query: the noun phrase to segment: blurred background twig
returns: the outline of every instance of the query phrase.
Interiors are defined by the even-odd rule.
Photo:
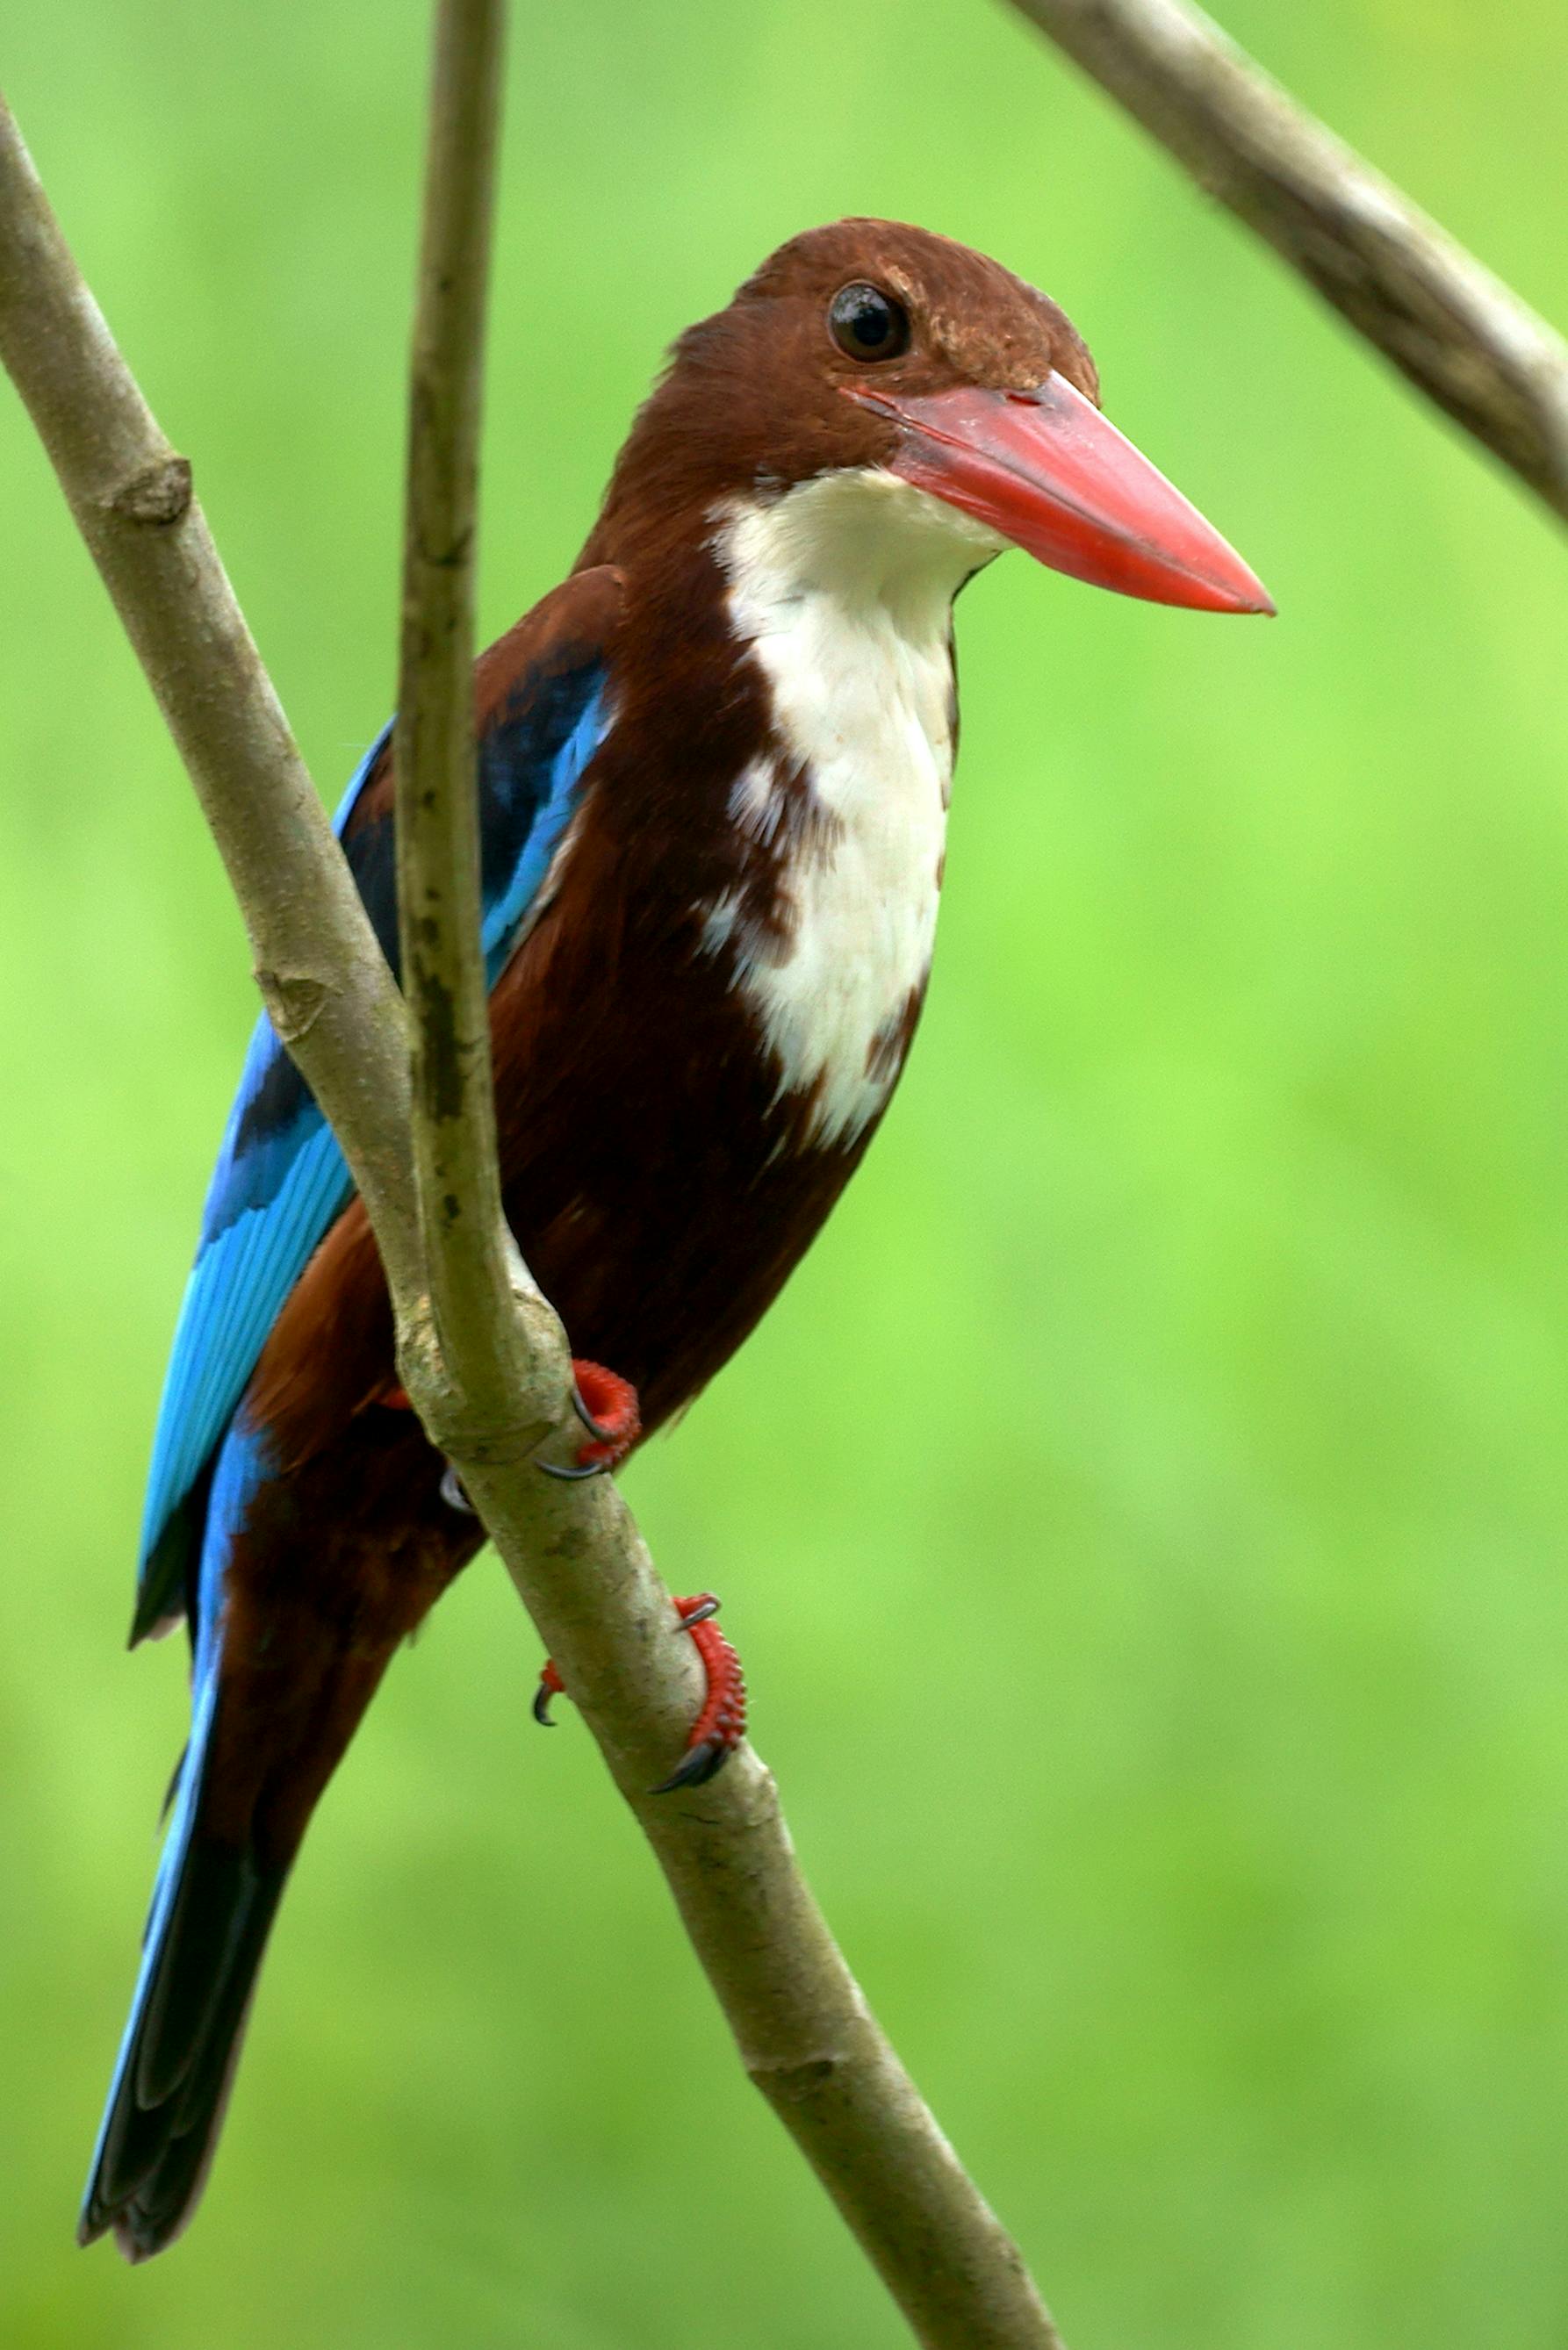
[[[1568,344],[1511,291],[1276,84],[1189,0],[1012,0],[1016,6],[1108,91],[1217,198],[1260,234],[1417,386],[1520,475],[1559,516],[1568,520]]]

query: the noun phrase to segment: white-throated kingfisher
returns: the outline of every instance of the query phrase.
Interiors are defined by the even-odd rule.
[[[1273,608],[1248,567],[1100,413],[1095,364],[1059,307],[992,261],[911,226],[849,219],[785,244],[716,315],[685,332],[620,453],[599,515],[573,572],[476,664],[483,915],[505,1209],[524,1255],[569,1332],[587,1435],[567,1473],[608,1468],[689,1403],[748,1335],[808,1245],[868,1144],[900,1074],[925,995],[935,932],[956,729],[951,609],[958,589],[1011,545],[1075,577],[1168,604],[1248,613]],[[80,2221],[84,2242],[111,2228],[130,2259],[149,2257],[178,2235],[201,2193],[268,1929],[306,1822],[393,1653],[480,1545],[483,1531],[397,1388],[389,1306],[373,1242],[335,1139],[264,1017],[255,1030],[210,1191],[155,1433],[133,1640],[184,1619],[193,1645],[192,1707],[134,1995]],[[382,947],[397,962],[389,728],[350,784],[337,829]],[[743,1722],[737,1669],[703,1599],[680,1606],[701,1648],[711,1694],[672,1783],[692,1783],[722,1764]]]

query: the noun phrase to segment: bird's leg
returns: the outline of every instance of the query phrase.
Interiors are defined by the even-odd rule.
[[[628,1382],[598,1364],[573,1357],[574,1406],[589,1436],[570,1464],[538,1463],[543,1471],[560,1480],[574,1480],[610,1471],[626,1458],[642,1432],[637,1389]]]
[[[673,1600],[681,1628],[691,1633],[702,1664],[707,1683],[705,1698],[688,1735],[686,1754],[673,1773],[649,1792],[660,1793],[700,1785],[714,1777],[743,1738],[746,1725],[746,1697],[744,1675],[737,1651],[715,1621],[720,1603],[715,1594],[705,1593]],[[550,1699],[564,1691],[564,1683],[553,1660],[545,1660],[533,1707],[535,1721],[551,1727]]]

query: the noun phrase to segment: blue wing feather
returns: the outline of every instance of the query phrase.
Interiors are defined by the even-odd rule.
[[[234,1412],[278,1311],[317,1244],[350,1200],[353,1186],[330,1128],[263,1015],[254,1031],[206,1201],[200,1243],[177,1326],[154,1441],[145,1508],[135,1638],[181,1613],[200,1541],[214,1452]],[[597,642],[554,659],[507,664],[514,671],[481,722],[479,771],[483,888],[483,941],[492,985],[507,962],[576,805],[585,773],[607,728],[607,661]],[[382,948],[397,970],[395,865],[389,796],[382,788],[389,727],[361,761],[334,822]],[[525,655],[536,632],[527,621],[513,635]]]

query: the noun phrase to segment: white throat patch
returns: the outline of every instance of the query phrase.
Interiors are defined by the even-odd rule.
[[[867,469],[823,474],[770,503],[734,500],[715,515],[715,550],[730,581],[729,614],[736,637],[750,643],[766,676],[784,758],[754,761],[731,790],[730,815],[763,850],[784,842],[781,879],[793,919],[779,931],[747,923],[741,894],[728,894],[708,910],[708,945],[734,944],[740,983],[780,1065],[780,1092],[815,1092],[808,1132],[818,1145],[850,1144],[888,1101],[932,958],[953,752],[950,601],[964,579],[1007,545],[998,535],[888,472]]]

